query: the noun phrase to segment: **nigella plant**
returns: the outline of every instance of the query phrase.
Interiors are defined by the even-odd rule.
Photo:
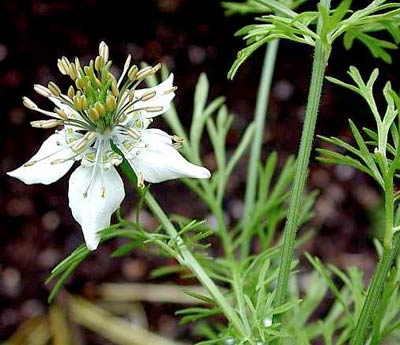
[[[81,225],[87,247],[92,250],[97,248],[100,238],[97,232],[110,225],[111,216],[120,205],[125,195],[123,182],[114,166],[118,166],[125,158],[137,176],[138,187],[144,187],[144,182],[156,183],[181,177],[210,178],[210,173],[207,169],[188,162],[177,150],[182,142],[179,137],[170,135],[161,130],[149,127],[154,117],[164,113],[168,110],[175,93],[172,74],[163,82],[152,88],[136,89],[145,78],[155,74],[162,65],[140,69],[135,65],[131,65],[131,55],[128,56],[122,72],[118,79],[110,72],[109,50],[105,42],[100,42],[99,55],[86,66],[82,66],[77,58],[71,63],[65,56],[58,60],[58,67],[61,73],[70,77],[74,83],[65,95],[53,81],[46,86],[35,85],[34,90],[55,104],[54,111],[43,110],[25,96],[22,101],[26,107],[52,118],[48,120],[31,121],[31,126],[37,128],[56,128],[56,132],[46,139],[36,154],[26,163],[8,174],[19,179],[27,184],[43,183],[48,184],[55,182],[67,173],[76,160],[81,164],[72,174],[69,181],[69,203],[73,216]]]

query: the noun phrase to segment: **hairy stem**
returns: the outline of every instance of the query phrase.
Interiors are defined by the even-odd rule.
[[[216,285],[209,277],[203,268],[198,262],[186,246],[181,238],[178,234],[174,226],[154,198],[151,193],[147,192],[145,196],[145,201],[148,207],[157,218],[171,237],[175,238],[180,250],[180,257],[178,259],[180,263],[190,269],[201,283],[209,292],[212,295],[216,302],[222,310],[225,316],[236,330],[239,333],[244,337],[247,337],[244,333],[242,323],[237,314]]]
[[[252,143],[247,175],[243,223],[243,227],[245,234],[243,237],[244,239],[242,243],[242,258],[247,257],[250,249],[250,242],[252,226],[252,216],[254,209],[256,198],[256,192],[258,176],[258,164],[260,157],[263,140],[264,129],[268,106],[271,87],[276,58],[279,44],[279,40],[274,40],[268,44],[264,59],[262,71],[255,109],[255,124],[254,139]]]
[[[365,340],[369,326],[371,322],[382,293],[386,278],[400,245],[400,234],[397,232],[392,245],[391,237],[393,232],[394,216],[393,176],[385,177],[385,225],[384,248],[383,252],[378,264],[374,275],[370,283],[366,297],[351,340],[350,345],[361,345],[365,344]]]
[[[176,258],[179,262],[181,264],[186,267],[196,276],[199,281],[208,291],[218,305],[229,322],[242,337],[246,339],[246,333],[243,325],[239,317],[231,305],[214,282],[209,277],[204,269],[192,254],[185,244],[183,240],[179,235],[175,227],[158,203],[149,191],[146,191],[144,195],[144,201],[148,207],[168,233],[175,241],[179,249],[179,254]],[[136,176],[128,163],[125,161],[120,165],[123,171],[127,176],[132,184],[136,186]]]
[[[318,40],[315,48],[311,81],[305,117],[297,159],[295,175],[291,192],[291,196],[284,233],[276,295],[274,302],[275,306],[280,306],[286,302],[288,282],[290,273],[291,264],[294,254],[297,229],[298,229],[301,207],[301,200],[305,185],[308,173],[308,168],[318,113],[326,67],[328,63],[330,52],[330,46]],[[329,9],[330,4],[330,0],[321,0],[322,5]],[[274,315],[274,322],[281,322],[282,314]]]

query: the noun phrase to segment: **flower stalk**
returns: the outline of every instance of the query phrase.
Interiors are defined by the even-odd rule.
[[[262,147],[265,122],[267,114],[270,93],[275,65],[279,44],[279,40],[274,40],[268,44],[264,59],[260,83],[258,91],[255,112],[255,124],[254,139],[252,143],[248,167],[245,196],[245,202],[243,219],[244,239],[242,246],[242,258],[247,257],[250,249],[250,238],[252,227],[252,214],[256,200],[256,192],[258,176],[258,171],[257,169]]]
[[[383,251],[369,286],[366,297],[351,340],[350,345],[361,345],[365,344],[365,340],[368,328],[371,322],[380,299],[385,283],[387,276],[400,247],[400,233],[397,232],[393,237],[394,215],[394,188],[393,179],[394,169],[397,165],[400,155],[397,155],[394,162],[392,164],[390,171],[385,174],[384,184],[385,212],[385,228],[383,246]]]
[[[179,249],[179,254],[176,258],[179,262],[181,264],[188,268],[197,278],[200,282],[209,292],[219,306],[230,323],[243,338],[246,338],[246,334],[244,331],[244,327],[238,315],[217,286],[212,280],[187,247],[170,220],[161,207],[150,192],[146,191],[144,195],[144,201],[148,207],[168,233],[176,242]],[[123,171],[128,177],[132,184],[135,184],[135,175],[131,167],[127,164],[122,164],[121,167]]]
[[[311,82],[300,145],[297,158],[295,174],[291,192],[290,202],[284,231],[280,265],[279,270],[278,282],[275,299],[275,306],[279,306],[285,303],[287,294],[287,290],[291,265],[293,259],[295,247],[297,229],[298,229],[301,207],[301,201],[308,173],[308,169],[315,129],[321,97],[325,72],[329,59],[331,48],[329,44],[318,39],[315,46]],[[274,323],[281,323],[282,314],[274,315]],[[329,10],[330,0],[321,0],[321,4]],[[320,33],[321,24],[318,30]]]

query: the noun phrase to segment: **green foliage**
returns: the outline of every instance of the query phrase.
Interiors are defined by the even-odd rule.
[[[366,46],[374,57],[379,58],[388,63],[392,60],[387,50],[396,49],[400,39],[400,27],[399,23],[400,9],[400,3],[383,0],[374,0],[365,8],[355,11],[350,11],[351,0],[342,0],[335,9],[329,10],[320,4],[315,11],[306,11],[298,13],[280,2],[273,0],[257,0],[257,3],[266,5],[274,13],[255,18],[259,23],[246,26],[239,30],[236,35],[244,37],[247,47],[240,51],[228,74],[228,78],[233,78],[241,64],[257,49],[269,41],[276,39],[284,39],[312,46],[318,41],[331,47],[336,39],[343,36],[343,42],[346,49],[350,49],[354,41],[358,40]],[[376,37],[376,32],[387,31],[395,43]],[[321,27],[320,34],[317,33],[317,26],[318,22]]]
[[[264,3],[262,3],[257,0],[245,0],[247,1],[233,2],[222,2],[222,6],[225,10],[225,16],[229,16],[237,14],[246,15],[246,14],[263,13],[267,13],[271,12],[271,8]],[[280,2],[289,8],[294,9],[298,7],[302,4],[306,2],[306,0],[281,0]]]
[[[396,172],[399,167],[400,153],[399,140],[399,127],[398,112],[395,101],[397,96],[392,89],[390,83],[386,83],[382,93],[386,102],[386,108],[383,113],[379,111],[374,97],[374,84],[378,76],[378,69],[374,70],[366,83],[362,78],[358,70],[354,67],[350,67],[349,74],[354,83],[350,84],[333,78],[327,78],[329,81],[346,88],[360,95],[367,103],[376,123],[376,129],[372,130],[363,127],[363,132],[368,140],[364,139],[361,132],[353,122],[349,119],[350,128],[355,140],[356,145],[353,146],[341,139],[333,137],[334,138],[319,137],[328,143],[339,147],[345,152],[339,153],[326,149],[316,149],[321,155],[318,159],[322,162],[332,164],[342,164],[350,166],[369,175],[374,178],[379,185],[384,189],[385,185],[385,179],[393,179]]]

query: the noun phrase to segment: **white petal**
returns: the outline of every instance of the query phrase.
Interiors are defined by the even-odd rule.
[[[172,145],[172,141],[167,133],[157,129],[143,130],[141,139],[147,147],[142,149],[133,149],[132,154],[127,157],[128,161],[136,172],[143,174],[144,180],[152,183],[156,183],[172,179],[188,177],[197,178],[209,178],[211,174],[206,168],[195,165],[186,160]]]
[[[144,118],[149,118],[157,116],[166,112],[170,108],[171,102],[175,96],[175,93],[170,91],[173,86],[173,74],[171,73],[168,78],[158,85],[151,88],[147,88],[136,90],[134,94],[136,98],[141,98],[144,93],[151,91],[155,91],[156,95],[149,100],[145,101],[138,101],[133,105],[133,110],[141,109],[149,107],[161,107],[161,110],[157,111],[147,111],[143,110],[141,111]]]
[[[44,141],[37,153],[28,162],[38,161],[34,164],[29,166],[22,166],[12,171],[7,173],[8,175],[19,179],[27,184],[33,184],[37,183],[48,184],[52,183],[64,176],[74,163],[73,159],[67,161],[63,163],[51,164],[51,162],[60,159],[65,159],[70,157],[74,154],[72,150],[66,146],[65,136],[63,132],[59,132],[52,135]]]
[[[96,233],[110,225],[111,215],[115,212],[121,203],[125,195],[123,183],[121,178],[114,167],[103,171],[103,179],[104,185],[102,185],[100,167],[98,166],[93,180],[85,198],[85,192],[91,180],[94,166],[88,167],[79,166],[72,174],[69,183],[69,205],[72,211],[73,216],[81,225],[87,248],[91,250],[95,250],[100,242],[100,236]],[[106,192],[103,195],[103,186]]]

